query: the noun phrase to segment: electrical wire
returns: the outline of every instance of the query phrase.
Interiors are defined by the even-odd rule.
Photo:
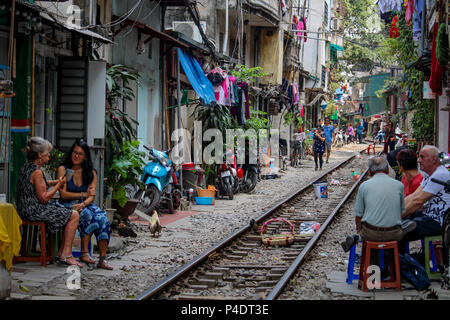
[[[82,27],[80,25],[78,29],[83,30],[95,28],[97,27],[102,29],[106,29],[117,25],[121,23],[127,19],[136,9],[139,5],[139,4],[143,3],[143,0],[137,0],[137,1],[133,7],[126,13],[121,16],[116,20],[105,24],[96,25],[92,25],[90,24],[86,26]],[[40,7],[47,14],[57,21],[59,20],[54,17],[54,13],[53,13],[48,10],[49,9],[44,7],[39,4],[35,3],[35,5]],[[66,17],[66,15],[60,11],[58,7],[59,3],[56,5],[52,2],[51,3],[53,6],[62,17]]]

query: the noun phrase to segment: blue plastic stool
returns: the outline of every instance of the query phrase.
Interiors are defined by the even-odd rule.
[[[356,253],[356,243],[351,249],[349,255],[348,266],[347,273],[347,277],[346,282],[351,285],[353,280],[358,280],[359,278],[359,272],[356,274],[354,274],[354,269]]]

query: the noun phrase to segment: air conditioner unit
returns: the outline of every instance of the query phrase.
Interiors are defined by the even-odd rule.
[[[331,21],[331,29],[334,30],[338,30],[339,26],[339,20],[337,18],[333,18]]]
[[[172,24],[173,30],[181,33],[195,41],[200,42],[198,43],[203,43],[203,39],[202,38],[199,30],[195,22],[191,21],[174,21]],[[201,21],[200,24],[202,28],[204,33],[206,32],[206,21]]]

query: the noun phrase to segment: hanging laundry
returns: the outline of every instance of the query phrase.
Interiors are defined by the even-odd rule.
[[[283,78],[282,80],[281,93],[283,93],[284,94],[288,88],[289,84],[289,80]]]
[[[279,1],[281,2],[282,15],[284,16],[285,14],[288,10],[288,6],[286,5],[286,1],[284,0]]]
[[[396,14],[393,19],[391,24],[389,36],[391,38],[396,38],[400,36],[399,30],[398,29],[396,25],[398,21],[398,17]]]
[[[293,94],[292,85],[289,85],[288,89],[287,94],[289,101],[290,104],[293,104]]]
[[[415,8],[413,16],[413,40],[417,40],[416,41],[420,39],[422,34],[422,17],[423,5],[425,0],[415,0]]]
[[[240,87],[244,93],[243,96],[245,100],[244,102],[245,108],[245,118],[248,119],[250,118],[249,99],[248,93],[249,87],[247,83],[245,82],[239,82],[238,85],[239,89]],[[242,102],[241,103],[242,105]]]
[[[306,19],[305,17],[301,17],[300,19],[296,16],[294,15],[293,23],[296,30],[304,30],[306,31]],[[307,40],[306,36],[307,36],[306,32],[299,31],[297,31],[296,35],[298,36],[300,40],[304,37],[302,36],[306,37],[304,39],[305,43]]]
[[[306,17],[301,18],[303,19],[304,29],[302,29],[306,31],[307,29],[307,22]],[[307,33],[305,32],[303,32],[304,38],[304,42],[307,42]]]
[[[406,8],[405,17],[406,21],[408,26],[410,26],[412,17],[413,17],[414,11],[414,0],[405,0],[404,3],[404,7]]]
[[[292,86],[293,100],[292,102],[295,106],[299,101],[299,92],[298,85],[297,83],[293,83]]]
[[[229,95],[229,90],[230,84],[229,77],[226,71],[222,69],[218,67],[208,72],[207,77],[213,85],[215,96],[218,104],[229,106],[231,106],[231,99]]]
[[[303,117],[304,115],[304,109],[303,105],[301,105],[300,116]]]
[[[379,9],[380,7],[380,12],[383,14],[391,11],[400,12],[402,9],[403,0],[379,0],[378,3]]]
[[[440,95],[442,95],[442,79],[443,69],[439,63],[436,56],[436,52],[437,36],[439,29],[439,24],[435,22],[433,28],[432,54],[431,55],[431,73],[429,81],[429,85],[433,93]]]

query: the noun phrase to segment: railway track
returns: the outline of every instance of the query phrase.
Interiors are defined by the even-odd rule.
[[[317,179],[271,207],[251,223],[243,227],[201,254],[196,258],[137,297],[138,300],[158,299],[181,300],[235,300],[248,299],[255,300],[264,299],[271,300],[276,299],[283,290],[288,282],[313,248],[323,233],[339,211],[356,189],[367,173],[367,155],[362,151],[362,158],[355,155],[347,159],[326,172]],[[294,225],[295,235],[293,243],[287,246],[267,246],[262,243],[259,231],[261,224],[271,218],[285,218]],[[328,199],[316,199],[313,187],[314,181],[328,180]],[[299,233],[300,224],[313,221],[320,223],[320,229],[312,235],[303,235]],[[276,222],[267,226],[266,234],[278,234],[289,231],[289,225],[282,222]],[[356,182],[352,178],[352,170],[362,172],[360,177]],[[332,179],[341,184],[329,184]]]

